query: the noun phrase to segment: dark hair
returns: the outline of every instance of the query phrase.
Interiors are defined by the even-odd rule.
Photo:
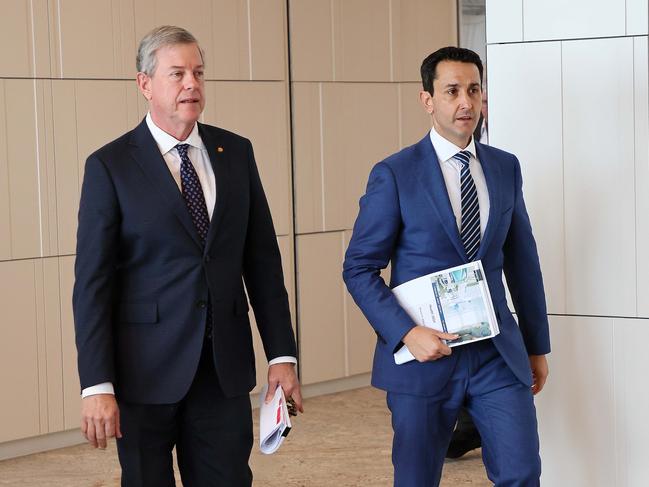
[[[480,58],[478,54],[471,50],[452,46],[448,46],[435,51],[424,59],[421,66],[421,74],[423,89],[433,96],[433,82],[437,76],[436,69],[438,64],[443,61],[454,61],[475,64],[479,70],[481,84],[483,76],[483,66]]]

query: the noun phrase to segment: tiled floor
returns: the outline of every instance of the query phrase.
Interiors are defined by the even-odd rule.
[[[254,486],[265,487],[355,487],[359,486],[386,487],[391,485],[392,466],[390,460],[391,429],[383,392],[369,387],[351,391],[308,399],[305,403],[306,413],[294,420],[294,428],[278,453],[270,456],[260,454],[256,445],[253,450],[251,464],[255,477]],[[114,441],[106,451],[94,450],[85,445],[0,462],[0,486],[43,487],[118,487],[120,473]],[[481,487],[492,485],[486,478],[479,451],[474,451],[459,460],[450,462],[445,466],[442,486],[446,487],[467,485]]]

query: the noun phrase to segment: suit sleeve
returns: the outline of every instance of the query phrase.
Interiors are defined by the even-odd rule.
[[[398,349],[402,339],[415,324],[399,304],[380,274],[390,261],[401,229],[401,218],[398,192],[394,175],[386,163],[378,163],[370,173],[365,195],[360,200],[360,207],[343,265],[343,277],[349,292],[381,339],[393,350]]]
[[[516,191],[510,228],[503,248],[504,260],[503,268],[514,306],[517,314],[519,325],[527,351],[529,355],[542,355],[550,352],[549,330],[545,297],[543,282],[536,244],[523,198],[521,169],[519,161],[514,156],[515,185]]]
[[[78,218],[77,241],[77,252],[75,264],[75,280],[73,294],[73,307],[80,382],[82,389],[105,382],[115,382],[113,322],[114,288],[120,219],[118,205],[114,187],[104,163],[97,156],[93,155],[87,159],[81,194]]]
[[[280,254],[270,211],[257,168],[252,147],[248,140],[248,152],[250,192],[250,205],[248,226],[245,243],[243,268],[246,287],[254,313],[266,356],[269,361],[280,356],[297,356],[296,344],[291,322],[288,296],[285,287]]]

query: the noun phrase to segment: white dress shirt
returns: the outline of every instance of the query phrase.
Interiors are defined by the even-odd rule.
[[[181,159],[175,146],[182,143],[189,144],[188,156],[194,167],[200,181],[207,207],[209,219],[211,220],[213,214],[216,198],[215,177],[209,156],[198,131],[197,123],[185,141],[178,140],[161,129],[153,121],[149,112],[146,117],[146,123],[166,163],[169,170],[177,184],[180,191],[182,190],[180,171]],[[98,394],[114,394],[114,388],[112,382],[105,382],[82,390],[82,398]],[[270,360],[268,366],[283,363],[297,363],[297,358],[290,356],[281,356]]]
[[[431,127],[430,136],[431,142],[436,153],[443,175],[448,194],[459,232],[461,229],[461,197],[460,176],[462,164],[452,157],[462,150],[470,151],[471,155],[469,163],[469,169],[476,187],[480,212],[480,222],[481,236],[483,238],[489,215],[490,205],[488,191],[484,174],[476,153],[473,137],[466,148],[460,148],[437,133],[435,129]]]

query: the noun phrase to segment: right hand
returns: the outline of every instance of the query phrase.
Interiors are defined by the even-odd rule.
[[[121,438],[119,409],[114,395],[110,394],[96,394],[82,399],[81,416],[81,431],[90,444],[95,448],[105,449],[107,445],[107,439],[113,437]]]
[[[434,361],[451,354],[451,348],[446,345],[442,340],[453,340],[458,338],[458,335],[441,332],[433,329],[418,325],[413,328],[401,339],[418,362]]]

